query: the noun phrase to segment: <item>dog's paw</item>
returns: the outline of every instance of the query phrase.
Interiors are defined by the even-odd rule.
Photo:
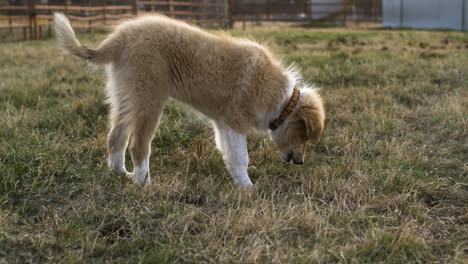
[[[134,175],[133,173],[129,172],[125,171],[127,172],[124,172],[125,177],[124,175],[124,177],[129,181],[133,183],[135,183],[133,175]]]
[[[126,171],[126,175],[129,179],[131,181],[135,184],[137,185],[146,186],[151,186],[151,180],[149,174],[149,172],[147,172],[143,174],[138,174],[127,172]]]
[[[250,188],[254,187],[254,186],[250,179],[246,178],[248,179],[243,179],[235,180],[235,183],[242,187],[246,188]]]
[[[119,173],[126,173],[126,170],[122,162],[119,161],[111,158],[108,158],[108,166],[110,170]]]
[[[145,186],[151,186],[152,184],[151,179],[149,175],[149,172],[144,183]]]

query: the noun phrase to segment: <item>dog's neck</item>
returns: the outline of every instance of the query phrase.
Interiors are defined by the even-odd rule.
[[[302,79],[299,72],[292,66],[291,66],[283,70],[283,75],[286,79],[286,85],[284,89],[280,95],[274,108],[264,109],[267,111],[258,117],[258,129],[265,131],[269,130],[270,123],[279,117],[279,116],[287,106],[290,102],[293,95],[294,90],[300,83]]]
[[[294,84],[290,83],[283,93],[281,97],[280,97],[276,106],[273,110],[266,113],[260,117],[260,129],[263,130],[269,130],[270,123],[276,119],[277,119],[279,115],[280,115],[290,102],[293,95],[295,83]]]
[[[289,101],[278,116],[273,120],[271,121],[269,125],[269,129],[273,131],[275,130],[284,123],[298,103],[300,98],[300,90],[297,88],[293,88],[293,93]]]

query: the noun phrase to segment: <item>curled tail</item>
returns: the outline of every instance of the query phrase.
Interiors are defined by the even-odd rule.
[[[90,49],[85,46],[81,45],[76,37],[73,29],[68,19],[64,14],[60,13],[54,13],[54,31],[60,47],[66,52],[67,52],[90,61],[92,63],[100,65],[106,64],[112,62],[117,54],[120,53],[120,46],[117,39],[111,37],[105,40],[96,50]]]

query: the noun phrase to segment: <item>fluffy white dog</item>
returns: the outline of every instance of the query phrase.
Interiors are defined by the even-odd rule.
[[[303,164],[305,145],[307,141],[318,142],[323,131],[325,116],[322,101],[317,91],[300,82],[299,74],[291,68],[285,67],[264,47],[252,41],[230,37],[223,34],[213,34],[180,21],[160,15],[141,17],[123,23],[95,49],[90,49],[80,44],[76,37],[68,19],[62,14],[54,14],[54,28],[59,44],[65,51],[85,59],[94,65],[105,66],[108,76],[106,91],[111,107],[110,115],[111,129],[108,137],[109,165],[115,171],[125,173],[137,184],[150,184],[149,167],[150,143],[160,120],[165,102],[171,97],[191,106],[211,119],[214,124],[217,146],[222,152],[228,170],[237,184],[246,187],[253,186],[248,174],[247,132],[252,128],[265,131],[271,130],[271,137],[278,147],[283,161]],[[126,172],[124,158],[130,135],[132,136],[130,151],[134,166],[133,173]]]

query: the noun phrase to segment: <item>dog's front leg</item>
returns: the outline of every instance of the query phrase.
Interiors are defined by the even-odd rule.
[[[248,163],[247,138],[246,134],[241,134],[236,132],[230,128],[226,126],[215,124],[216,144],[217,142],[218,147],[222,152],[226,167],[232,176],[235,183],[243,187],[252,187],[253,185],[247,173]]]

